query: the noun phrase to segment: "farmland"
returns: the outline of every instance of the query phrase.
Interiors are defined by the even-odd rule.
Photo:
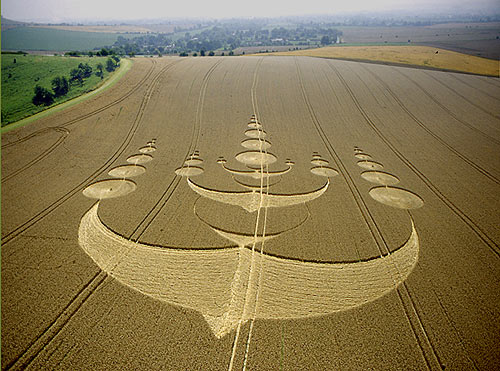
[[[2,368],[131,370],[138,369],[242,370],[417,369],[494,369],[500,362],[499,282],[500,272],[500,166],[500,81],[496,78],[321,58],[270,56],[230,58],[135,58],[132,69],[106,93],[2,136]]]
[[[66,30],[40,27],[18,27],[2,31],[2,50],[40,50],[56,52],[79,50],[91,50],[108,45],[112,45],[119,37],[118,33],[71,31]],[[131,34],[127,36],[132,38],[138,35]]]
[[[78,96],[94,89],[108,78],[110,73],[103,68],[103,80],[95,74],[98,64],[106,65],[107,57],[82,57],[78,58],[66,57],[55,57],[15,54],[2,54],[2,61],[2,126],[19,120],[48,108],[34,105],[32,101],[35,86],[38,85],[51,90],[51,80],[59,76],[65,76],[69,78],[70,71],[81,63],[88,63],[95,72],[81,84],[73,84],[66,95],[56,98],[54,104],[58,104]]]
[[[500,57],[500,40],[496,37],[500,36],[500,22],[477,23],[471,22],[464,23],[441,23],[424,26],[398,26],[394,27],[380,26],[376,27],[372,26],[361,27],[359,26],[345,26],[339,28],[343,33],[343,41],[348,44],[399,43],[407,43],[409,39],[412,45],[424,45],[441,48],[471,55],[498,60]]]
[[[498,61],[459,53],[451,51],[425,46],[416,46],[400,45],[392,46],[368,44],[364,46],[339,46],[313,49],[279,52],[273,54],[277,55],[300,56],[307,56],[353,60],[400,64],[435,68],[491,76],[499,77],[500,71]]]

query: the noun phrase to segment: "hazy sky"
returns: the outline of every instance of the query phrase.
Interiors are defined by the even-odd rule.
[[[315,14],[333,14],[346,11],[401,10],[406,9],[427,11],[438,8],[440,10],[465,8],[470,9],[477,7],[483,9],[487,7],[491,9],[500,9],[499,0],[342,0],[228,0],[76,0],[2,0],[1,4],[2,16],[17,20],[38,20],[58,22],[68,20],[95,20],[112,19],[116,20],[139,19],[152,19],[182,17],[208,17],[215,18],[238,17],[266,17]]]

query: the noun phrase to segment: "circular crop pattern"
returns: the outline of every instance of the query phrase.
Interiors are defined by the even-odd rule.
[[[140,148],[139,151],[139,152],[144,153],[151,153],[157,150],[156,149],[155,147],[151,145],[152,146],[145,146]]]
[[[359,159],[364,160],[369,160],[373,158],[369,155],[364,153],[356,153],[354,156]]]
[[[321,166],[325,166],[329,164],[329,162],[327,160],[319,158],[314,158],[311,160],[311,164]]]
[[[377,162],[365,160],[363,160],[357,162],[358,166],[359,166],[362,168],[370,170],[379,170],[383,169],[383,165]]]
[[[265,150],[271,147],[271,143],[269,141],[256,139],[248,139],[241,142],[241,145],[247,149],[258,150],[260,149]]]
[[[127,162],[135,164],[139,164],[146,163],[153,160],[153,158],[151,155],[145,154],[137,154],[127,158]]]
[[[414,209],[422,207],[424,203],[420,197],[413,193],[407,190],[399,188],[393,187],[374,187],[369,192],[370,196],[377,201],[382,203],[386,205],[402,209]]]
[[[183,163],[187,166],[200,165],[203,161],[202,159],[196,158],[192,158],[188,159]]]
[[[236,160],[246,165],[253,166],[268,165],[273,163],[277,161],[277,157],[270,153],[266,153],[258,151],[249,151],[240,153],[235,156]]]
[[[118,178],[127,178],[136,176],[144,174],[146,170],[146,168],[142,166],[138,165],[121,165],[123,166],[119,166],[112,169],[108,172],[109,175]]]
[[[176,175],[185,176],[189,177],[190,176],[194,176],[202,174],[204,171],[205,170],[199,167],[182,167],[175,170]]]
[[[315,174],[315,175],[327,177],[332,177],[338,175],[338,171],[330,167],[318,166],[319,167],[314,167],[310,169],[311,173]]]
[[[265,131],[258,129],[250,129],[246,131],[245,130],[245,135],[250,138],[262,138],[266,137],[267,133]]]
[[[263,127],[262,126],[260,123],[254,122],[250,122],[248,125],[249,128],[259,129]]]
[[[123,179],[109,179],[94,183],[90,185],[83,190],[83,194],[87,197],[97,199],[102,199],[113,198],[123,196],[128,194],[134,191],[137,187],[135,183],[129,180]]]
[[[384,185],[393,185],[399,183],[399,179],[395,176],[391,174],[383,172],[377,171],[366,171],[361,174],[362,178],[370,182],[379,184]]]

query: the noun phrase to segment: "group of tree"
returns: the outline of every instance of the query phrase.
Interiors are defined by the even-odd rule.
[[[33,104],[38,105],[43,105],[47,106],[52,104],[56,98],[66,95],[69,91],[72,85],[82,85],[86,79],[92,76],[93,68],[87,63],[80,63],[77,68],[71,70],[68,78],[64,76],[57,76],[51,81],[52,91],[39,85],[35,86],[34,93],[32,100]],[[119,65],[120,58],[114,54],[106,60],[106,70],[110,72],[114,71]],[[104,73],[103,71],[104,67],[102,63],[97,63],[95,75],[103,79]]]
[[[106,70],[109,72],[113,72],[119,65],[120,58],[118,56],[114,55],[110,57],[109,57],[106,62]],[[102,75],[102,66],[101,68],[101,77]]]
[[[52,88],[52,92],[49,90],[39,85],[35,86],[34,93],[35,93],[32,99],[33,105],[43,105],[47,106],[52,104],[56,98],[66,95],[70,89],[70,83],[65,76],[56,76],[51,82]]]
[[[67,52],[64,54],[65,56],[78,57],[85,55],[91,57],[95,56],[100,57],[110,56],[116,54],[116,52],[111,48],[106,48],[104,47],[99,50],[95,51],[96,50],[90,50],[86,52],[78,51],[71,51]]]
[[[89,78],[92,74],[92,68],[88,63],[82,64],[84,63],[80,63],[77,68],[72,69],[70,72],[70,82],[73,84],[77,84],[82,85],[84,81],[84,79]]]

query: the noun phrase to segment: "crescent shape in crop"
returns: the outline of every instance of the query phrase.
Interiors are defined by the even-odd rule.
[[[225,336],[241,323],[253,318],[262,319],[293,319],[325,315],[353,308],[377,299],[393,290],[407,278],[417,264],[419,249],[419,240],[412,218],[410,235],[404,244],[390,254],[362,261],[348,262],[319,262],[298,260],[266,254],[241,246],[218,248],[195,249],[154,246],[131,241],[115,233],[102,223],[98,215],[99,201],[82,217],[79,229],[79,244],[101,269],[121,283],[155,299],[171,304],[193,309],[201,313],[215,336],[219,338]],[[260,294],[251,296],[248,292]]]
[[[265,192],[253,191],[236,192],[222,191],[215,190],[203,187],[194,183],[189,177],[187,180],[188,184],[193,191],[203,197],[227,204],[239,206],[249,212],[257,211],[261,207],[282,207],[295,205],[311,201],[321,196],[327,190],[330,183],[329,178],[324,185],[318,189],[308,193],[292,194],[273,194]]]

